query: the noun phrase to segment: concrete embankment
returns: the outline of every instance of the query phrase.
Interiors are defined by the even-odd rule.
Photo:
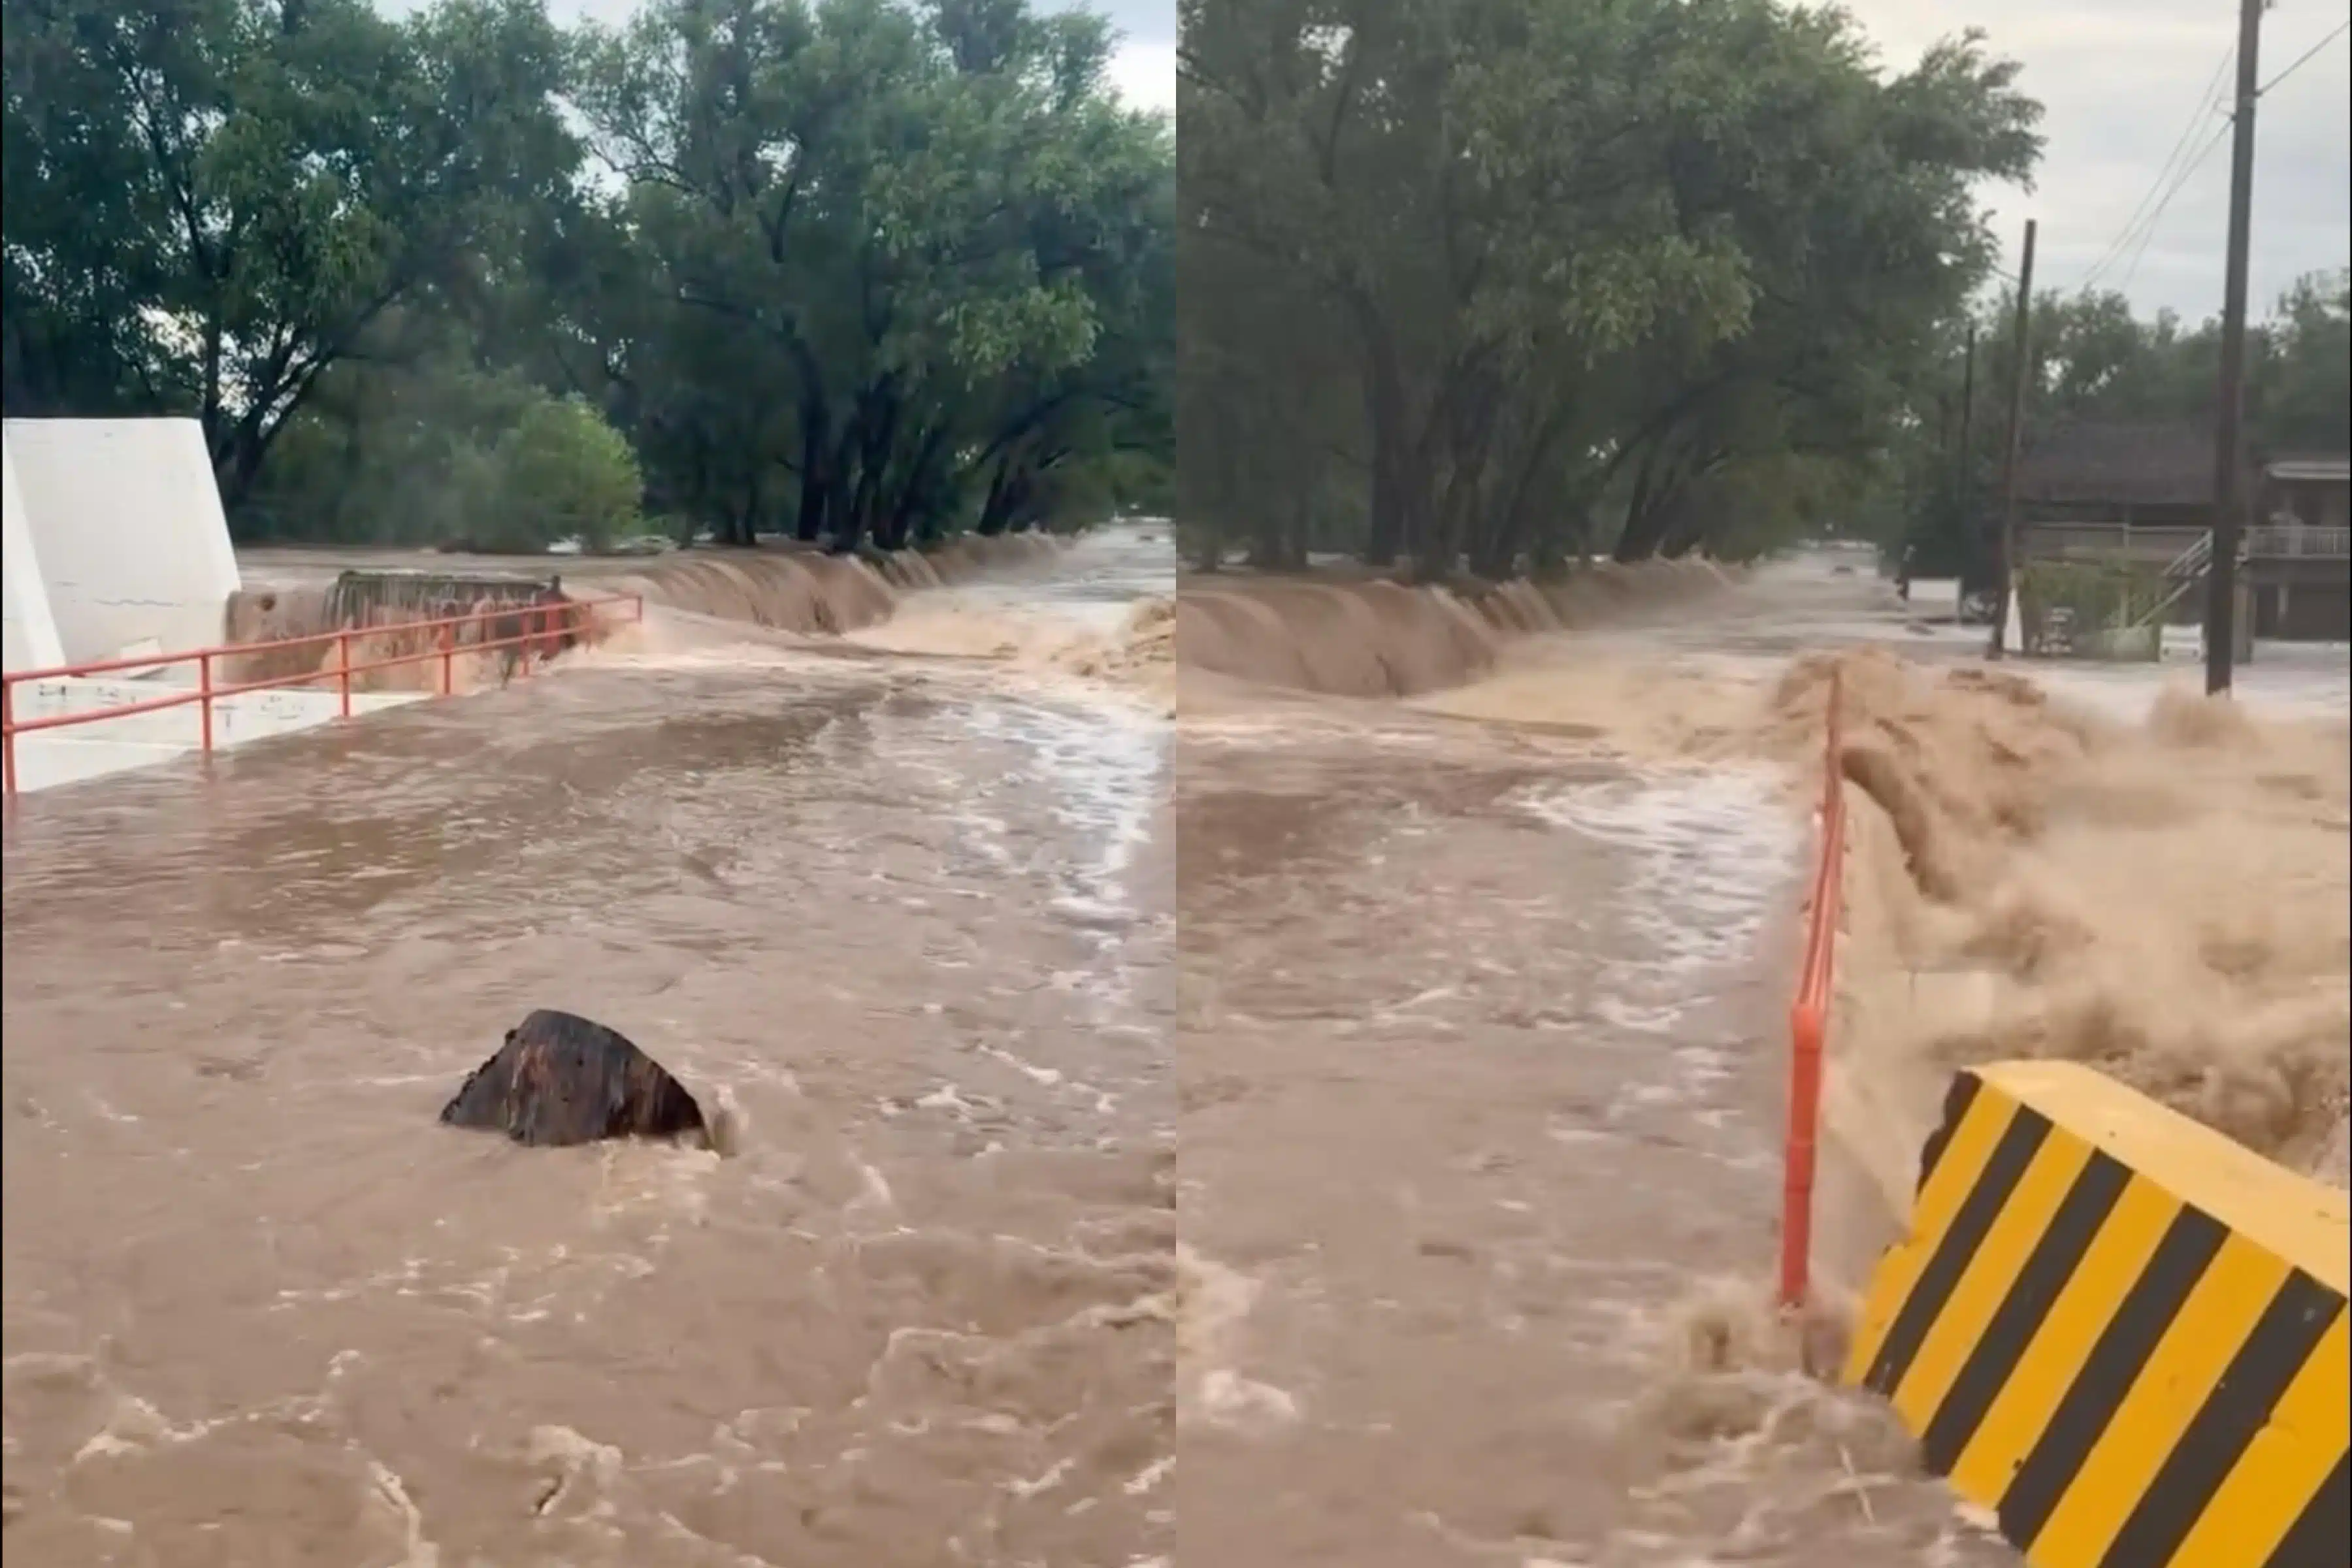
[[[1412,696],[1465,683],[1489,671],[1510,643],[1529,635],[1604,625],[1719,591],[1737,579],[1735,571],[1706,560],[1687,559],[1628,566],[1597,563],[1555,581],[1444,586],[1412,585],[1370,574],[1283,575],[1240,573],[1190,576],[1179,584],[1175,641],[1180,667],[1244,682],[1347,697]]]
[[[583,591],[642,594],[650,604],[803,635],[841,635],[891,619],[907,595],[953,585],[990,573],[1043,563],[1062,546],[1051,536],[1026,534],[957,539],[929,552],[901,552],[869,559],[782,547],[744,552],[688,552],[627,569],[582,578]]]
[[[935,550],[851,558],[785,544],[748,551],[692,551],[650,560],[522,558],[373,552],[256,552],[247,564],[251,585],[228,597],[223,637],[231,644],[279,642],[331,630],[373,628],[352,656],[362,665],[425,651],[438,634],[398,634],[383,628],[437,615],[463,614],[479,606],[389,595],[363,605],[338,596],[333,575],[344,569],[419,572],[443,577],[561,575],[566,594],[581,600],[613,595],[640,595],[647,606],[802,636],[840,636],[890,620],[908,595],[1041,563],[1063,547],[1055,537],[1024,534],[955,540]],[[332,675],[341,654],[331,643],[244,655],[226,679],[253,681],[315,670]],[[437,689],[445,678],[437,660],[369,672],[357,684],[382,689]],[[448,679],[460,689],[499,676],[503,658],[465,651],[480,635],[466,627]],[[522,630],[520,621],[512,628],[493,622],[493,636]]]

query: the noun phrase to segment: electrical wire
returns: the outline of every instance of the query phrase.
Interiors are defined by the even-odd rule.
[[[2257,98],[2265,95],[2315,57],[2328,45],[2352,28],[2352,17],[2340,23],[2287,67],[2257,90]]]
[[[2230,136],[2234,125],[2233,116],[2199,149],[2193,158],[2181,171],[2143,226],[2127,267],[2117,287],[2118,291],[2126,292],[2153,239],[2165,211],[2214,150]]]
[[[2188,121],[2153,181],[2116,237],[2077,285],[2078,291],[2087,293],[2100,278],[2118,261],[2148,215],[2148,208],[2176,176],[2181,159],[2191,144],[2200,127],[2206,122],[2206,110],[2214,103],[2221,83],[2235,58],[2234,40],[2219,59]]]
[[[2129,246],[2131,256],[2116,289],[2126,293],[2141,262],[2148,249],[2164,212],[2196,171],[2235,127],[2234,112],[2200,148],[2189,163],[2183,167],[2139,229],[2136,245]],[[2258,99],[2287,79],[2352,26],[2352,18],[2336,26],[2257,90]]]

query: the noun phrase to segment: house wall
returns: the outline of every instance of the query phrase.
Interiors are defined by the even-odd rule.
[[[2202,538],[2206,531],[2202,523],[2183,523],[2173,516],[2158,515],[2144,519],[2136,512],[2127,524],[2119,514],[2097,518],[2046,518],[2032,520],[2021,526],[2021,552],[2029,559],[2063,558],[2132,563],[2154,566],[2166,565]]]
[[[2317,584],[2278,584],[2259,589],[2256,603],[2256,636],[2272,640],[2305,642],[2352,642],[2352,587],[2337,583]]]
[[[2283,479],[2273,478],[2266,482],[2263,500],[2263,516],[2283,511],[2293,515],[2309,527],[2347,527],[2347,513],[2352,513],[2352,483],[2327,479]]]

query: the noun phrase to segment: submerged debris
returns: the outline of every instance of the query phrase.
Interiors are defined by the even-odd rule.
[[[668,1072],[622,1035],[600,1024],[555,1010],[535,1010],[506,1036],[500,1049],[471,1074],[439,1115],[446,1125],[502,1131],[518,1142],[534,1146],[563,1146],[620,1137],[675,1137],[692,1134],[708,1143],[709,1131],[697,1101]]]

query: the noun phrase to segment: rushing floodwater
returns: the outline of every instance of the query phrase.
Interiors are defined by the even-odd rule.
[[[1737,1563],[1804,1568],[2015,1564],[2015,1555],[1917,1470],[1883,1411],[1803,1377],[1760,1309],[1776,1247],[1786,1023],[1807,839],[1801,811],[1769,768],[1672,762],[1656,740],[1757,723],[1794,654],[1872,641],[1958,663],[1982,640],[1909,629],[1885,585],[1818,558],[1781,563],[1705,607],[1522,647],[1491,679],[1407,705],[1203,690],[1179,731],[1181,1236],[1193,1300],[1183,1328],[1178,1560],[1232,1568],[1681,1568]],[[2343,712],[2344,653],[2264,648],[2242,693],[2256,711]],[[2137,720],[2174,671],[2013,666]]]
[[[1910,1465],[1884,1415],[1760,1354],[1739,1293],[1709,1306],[1710,1280],[1760,1278],[1773,1251],[1783,1025],[1806,834],[1769,770],[1675,763],[1622,741],[1646,725],[1713,723],[1809,647],[1873,639],[1961,658],[1960,640],[1906,631],[1879,584],[1799,563],[1681,619],[1562,640],[1481,689],[1407,704],[1219,698],[1171,731],[1161,706],[1066,678],[1055,655],[1168,588],[1170,546],[1133,530],[1088,540],[1045,578],[929,594],[832,656],[693,625],[696,646],[600,657],[550,679],[346,727],[27,801],[9,831],[5,890],[5,1408],[8,1552],[40,1564],[958,1568],[1975,1568],[2015,1559]],[[547,1005],[619,1026],[747,1127],[736,1158],[642,1146],[528,1152],[435,1125],[436,1108],[523,1012]],[[2341,713],[2341,653],[2251,669],[2248,699]],[[1624,669],[1671,673],[1688,714],[1610,698]],[[2149,672],[2036,671],[2143,707]]]
[[[43,1563],[778,1565],[1145,1563],[1169,1551],[1173,1357],[1171,858],[1165,720],[1116,694],[1041,678],[1017,687],[972,664],[767,649],[669,661],[650,655],[265,746],[27,799],[9,830],[5,885],[5,1406],[8,1556]],[[530,1152],[436,1125],[438,1106],[521,1014],[544,1005],[611,1022],[746,1124],[737,1158],[646,1146]],[[1083,545],[1035,608],[1167,587],[1167,547],[1128,536]]]

